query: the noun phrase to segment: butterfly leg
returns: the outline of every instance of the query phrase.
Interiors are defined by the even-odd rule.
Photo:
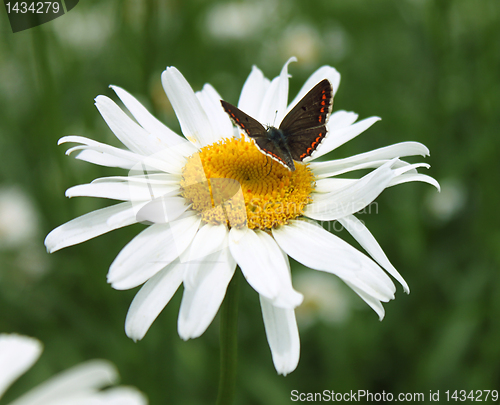
[[[273,163],[272,158],[271,160],[266,154],[266,166],[267,164],[268,159],[270,159],[270,168],[269,172],[267,173],[266,177],[269,176],[270,172],[271,174]]]

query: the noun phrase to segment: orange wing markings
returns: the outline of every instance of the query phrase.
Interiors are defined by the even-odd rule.
[[[269,156],[276,159],[283,164],[286,165],[286,162],[279,156],[272,152],[260,147],[255,140],[253,140],[255,145],[260,151]]]
[[[319,133],[317,137],[314,142],[313,142],[309,148],[307,148],[306,152],[299,156],[301,157],[298,158],[302,159],[311,155],[314,150],[315,150],[317,145],[321,142],[322,138],[324,138],[324,134],[323,133]]]

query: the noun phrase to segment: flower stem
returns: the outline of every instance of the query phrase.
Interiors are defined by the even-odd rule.
[[[239,282],[240,275],[237,269],[228,287],[221,309],[220,332],[220,376],[217,401],[215,405],[229,405],[233,403],[235,392],[237,354],[237,334]]]

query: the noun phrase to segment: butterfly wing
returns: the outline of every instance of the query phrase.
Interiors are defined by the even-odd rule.
[[[242,130],[250,137],[256,139],[266,137],[266,129],[258,121],[231,104],[223,100],[221,100],[222,107],[230,117],[234,124]]]
[[[288,146],[293,160],[298,161],[302,161],[313,154],[326,136],[327,132],[327,128],[324,126],[305,129],[293,135],[293,137],[289,139]]]
[[[327,134],[327,129],[326,124],[330,115],[333,105],[333,89],[329,80],[324,79],[310,90],[285,117],[279,127],[287,137],[287,143],[293,159],[297,161],[302,161],[307,157],[311,156],[321,143]]]
[[[331,112],[333,104],[333,89],[329,80],[324,79],[311,89],[283,119],[279,128],[284,131],[290,133],[294,133],[301,130],[325,125]]]
[[[256,120],[229,103],[225,101],[221,100],[221,104],[226,112],[231,118],[235,125],[245,132],[249,137],[253,138],[258,149],[264,154],[270,157],[292,171],[296,170],[291,155],[283,141],[281,131],[273,127],[265,128]]]

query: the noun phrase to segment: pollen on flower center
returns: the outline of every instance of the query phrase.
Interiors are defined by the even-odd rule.
[[[214,224],[226,223],[231,227],[240,227],[247,226],[252,229],[269,229],[283,224],[301,215],[306,204],[311,201],[310,194],[314,186],[314,175],[306,164],[297,164],[294,173],[259,151],[252,141],[232,138],[223,140],[205,147],[195,154],[189,157],[187,163],[184,167],[181,181],[182,195],[192,204],[192,208],[200,213],[204,222]]]

